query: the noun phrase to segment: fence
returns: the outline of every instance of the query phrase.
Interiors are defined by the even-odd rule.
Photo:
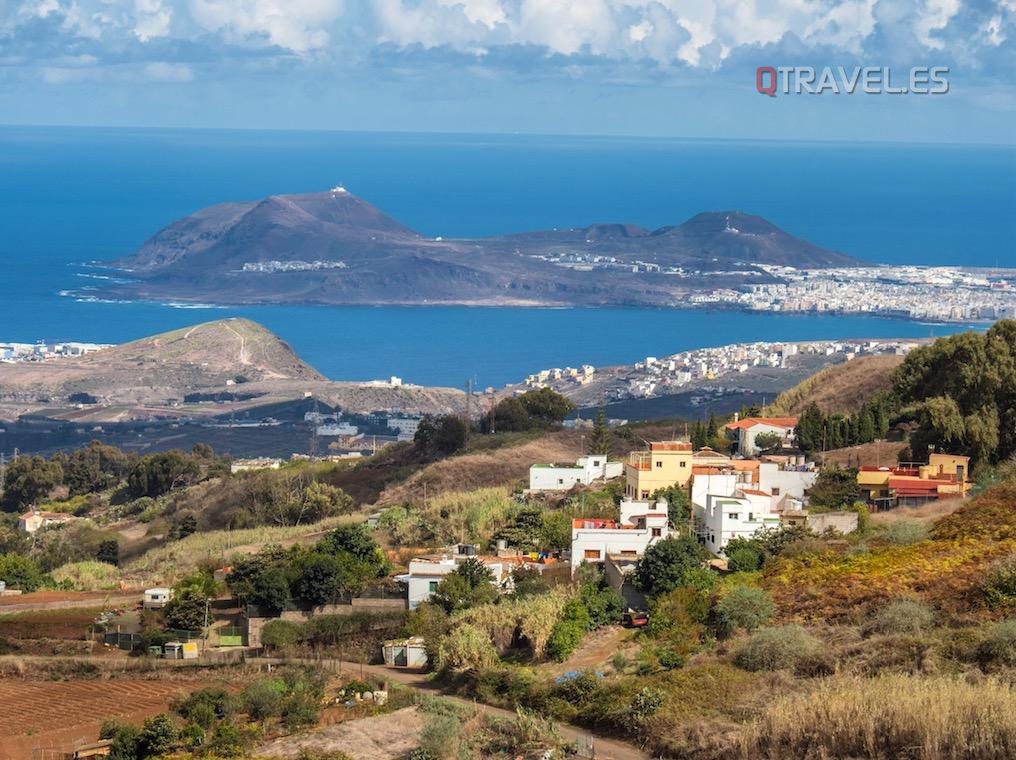
[[[217,634],[217,642],[219,647],[230,646],[244,646],[244,628],[236,626],[229,626],[218,629]]]
[[[141,647],[143,642],[143,635],[138,633],[107,632],[103,634],[103,643],[110,646],[115,646],[120,649],[126,651],[132,651]]]

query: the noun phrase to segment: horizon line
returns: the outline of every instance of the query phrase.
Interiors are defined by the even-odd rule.
[[[1012,142],[916,141],[883,139],[879,140],[849,139],[780,138],[764,137],[756,138],[709,136],[690,136],[655,134],[569,133],[533,131],[493,131],[487,132],[444,130],[332,129],[312,127],[266,127],[145,125],[63,124],[0,122],[0,130],[25,129],[111,131],[261,133],[343,135],[371,135],[494,138],[529,138],[619,141],[630,140],[659,142],[724,143],[833,146],[840,145],[887,146],[916,148],[925,147],[990,148],[1016,149],[1016,139]]]

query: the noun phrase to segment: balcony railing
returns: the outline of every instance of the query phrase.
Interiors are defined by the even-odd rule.
[[[635,469],[647,471],[652,469],[652,457],[651,452],[633,452],[629,454],[628,465]]]

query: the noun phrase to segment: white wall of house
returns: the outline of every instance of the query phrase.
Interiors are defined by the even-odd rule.
[[[538,464],[531,466],[529,476],[529,490],[542,491],[568,490],[578,484],[588,485],[597,480],[620,477],[623,473],[623,462],[607,462],[607,456],[592,455],[579,458],[574,466],[559,466]]]
[[[479,559],[490,569],[494,576],[493,585],[500,586],[508,570],[506,563],[473,556],[461,555],[446,555],[438,557],[424,557],[411,560],[406,574],[400,575],[397,579],[406,582],[408,590],[408,607],[413,610],[423,602],[429,600],[432,594],[437,590],[437,586],[444,577],[454,571],[460,563],[470,558]]]
[[[644,555],[646,549],[652,544],[668,537],[669,533],[667,501],[663,500],[653,502],[624,499],[619,507],[620,519],[615,523],[603,520],[578,518],[573,521],[571,549],[571,564],[573,573],[584,561],[595,563],[603,562],[608,555],[636,558]]]
[[[738,453],[744,457],[755,457],[760,451],[755,442],[756,436],[765,433],[776,433],[788,442],[792,439],[793,428],[762,423],[758,423],[749,427],[738,429]]]
[[[691,499],[694,504],[705,504],[707,495],[711,494],[733,496],[738,487],[743,485],[741,476],[736,473],[693,475]]]
[[[813,486],[818,476],[817,470],[805,470],[801,471],[780,469],[777,464],[762,462],[759,467],[759,490],[767,491],[777,497],[790,496],[799,500],[804,500],[805,492]]]
[[[762,529],[780,526],[780,517],[768,510],[768,497],[732,496],[708,494],[702,502],[695,502],[693,506],[695,522],[695,531],[709,551],[715,554],[721,554],[729,541],[734,538],[749,538]]]

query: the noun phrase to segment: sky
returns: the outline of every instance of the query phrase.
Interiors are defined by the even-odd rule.
[[[1016,0],[435,0],[0,0],[0,123],[10,124],[632,135],[696,138],[981,143],[1016,142]],[[948,94],[782,94],[772,98],[755,91],[756,69],[761,66],[890,67],[893,83],[908,79],[912,66],[948,66]]]

